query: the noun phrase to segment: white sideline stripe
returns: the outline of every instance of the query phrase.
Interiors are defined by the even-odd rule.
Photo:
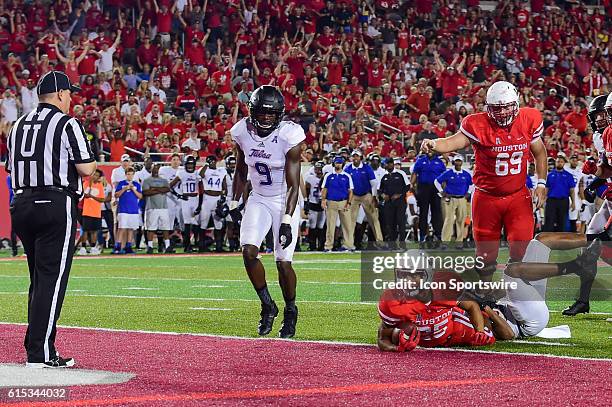
[[[55,284],[49,316],[46,334],[45,335],[45,341],[43,347],[45,361],[50,360],[49,349],[49,341],[55,322],[55,316],[60,286],[65,270],[65,268],[71,236],[72,223],[72,219],[71,215],[72,211],[72,200],[70,196],[66,196],[66,223],[65,236],[62,249],[59,273]]]
[[[158,288],[138,287],[124,287],[123,290],[139,290],[152,291],[156,291],[160,289]]]
[[[102,279],[121,280],[142,280],[165,281],[179,281],[202,282],[208,281],[215,282],[233,282],[248,283],[248,279],[200,279],[178,278],[154,277],[135,277],[113,276],[71,276],[70,279],[93,279],[98,280]],[[341,282],[331,281],[327,282],[317,281],[304,281],[300,280],[300,284],[340,285],[360,285],[365,284],[360,282]],[[0,278],[14,278],[29,279],[29,275],[0,275]]]
[[[194,285],[196,286],[192,286],[192,288],[226,288],[229,286],[221,285]]]
[[[229,308],[224,308],[206,307],[191,307],[188,309],[193,310],[198,310],[217,311],[230,311],[233,309]]]
[[[538,341],[518,340],[512,340],[508,342],[514,343],[529,344],[535,345],[556,346],[571,347],[575,346],[574,344],[555,342]]]
[[[358,264],[362,263],[360,259],[315,259],[313,260],[295,260],[291,262],[294,264],[344,264],[349,263]]]
[[[76,329],[105,332],[126,333],[153,334],[179,336],[183,335],[200,337],[257,341],[277,341],[334,345],[361,347],[374,347],[377,345],[365,343],[358,343],[337,341],[315,340],[287,339],[272,337],[247,337],[198,333],[186,333],[167,331],[125,330],[109,328],[100,328],[60,325],[59,328],[66,329]],[[568,356],[541,354],[537,354],[525,352],[492,351],[488,350],[453,348],[424,348],[418,347],[420,351],[471,353],[510,355],[553,358],[558,359],[586,360],[593,361],[600,361],[612,363],[612,359],[598,358],[589,358],[573,356]],[[0,325],[8,325],[27,326],[27,323],[0,322]],[[531,343],[529,340],[525,342]]]
[[[229,298],[214,298],[192,297],[176,297],[154,296],[115,295],[97,294],[80,294],[76,293],[71,297],[86,297],[109,298],[140,299],[147,299],[178,300],[201,301],[216,301],[220,302],[224,301],[237,302],[260,302],[260,299]],[[311,303],[334,304],[357,305],[362,305],[375,306],[375,302],[340,301],[312,300],[300,300],[299,303]],[[0,292],[0,295],[14,295],[16,294],[27,295],[29,292]]]

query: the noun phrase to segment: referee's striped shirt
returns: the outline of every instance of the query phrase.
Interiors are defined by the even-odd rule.
[[[31,112],[20,117],[14,124],[10,131],[8,139],[8,148],[9,152],[6,167],[7,171],[11,173],[12,187],[14,191],[24,188],[32,188],[48,186],[53,186],[66,189],[80,196],[83,192],[82,181],[74,164],[93,162],[95,159],[83,128],[79,122],[53,105],[44,103],[40,103],[36,109]]]

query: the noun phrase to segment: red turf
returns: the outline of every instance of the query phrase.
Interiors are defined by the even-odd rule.
[[[205,404],[224,405],[314,405],[318,406],[412,404],[433,406],[464,405],[606,405],[612,396],[608,380],[612,372],[612,362],[531,356],[417,350],[408,354],[382,354],[373,347],[280,341],[230,339],[198,336],[111,332],[82,329],[59,329],[58,347],[62,354],[75,357],[80,368],[136,373],[136,377],[126,384],[74,387],[70,388],[70,402],[7,403],[0,406],[73,406],[78,405],[181,406]],[[0,363],[23,362],[22,336],[25,326],[0,325]],[[0,401],[5,402],[5,389],[0,389]]]

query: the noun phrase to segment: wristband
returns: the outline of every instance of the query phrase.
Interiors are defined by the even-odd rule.
[[[542,179],[539,179],[537,183],[537,187],[544,186],[542,187],[546,187],[546,180]]]
[[[238,206],[238,201],[234,200],[232,200],[231,202],[230,200],[229,207],[228,205],[230,211],[236,209]]]
[[[282,218],[282,219],[281,223],[288,224],[292,223],[291,222],[292,216],[288,214],[284,214]]]

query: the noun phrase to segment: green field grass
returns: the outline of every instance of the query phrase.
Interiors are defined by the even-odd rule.
[[[248,337],[256,335],[256,327],[259,316],[259,302],[247,278],[239,256],[200,256],[184,257],[162,256],[134,258],[124,256],[110,259],[75,257],[60,325],[137,330],[216,334]],[[360,258],[358,254],[295,254],[295,268],[298,273],[298,303],[300,310],[297,339],[338,341],[361,343],[375,343],[376,330],[379,323],[375,303],[360,301]],[[549,340],[534,337],[526,343],[500,342],[486,349],[493,350],[604,358],[612,358],[612,323],[606,321],[612,314],[612,303],[608,301],[595,301],[591,303],[591,314],[571,318],[563,317],[559,311],[572,302],[574,292],[566,292],[566,301],[550,301],[548,305],[552,311],[549,326],[568,324],[572,331],[572,338]],[[25,261],[16,261],[0,258],[0,322],[26,323],[27,292],[29,280]],[[281,306],[282,296],[278,287],[275,267],[272,256],[264,256],[263,261],[268,273],[268,280],[272,295]],[[578,280],[574,277],[565,277],[563,286],[550,282],[550,290],[567,290],[567,286],[578,287]],[[610,280],[611,268],[600,268],[598,279]],[[274,335],[280,327],[280,318],[275,324]],[[546,345],[541,342],[551,342],[556,345]],[[599,290],[608,290],[599,285]]]

